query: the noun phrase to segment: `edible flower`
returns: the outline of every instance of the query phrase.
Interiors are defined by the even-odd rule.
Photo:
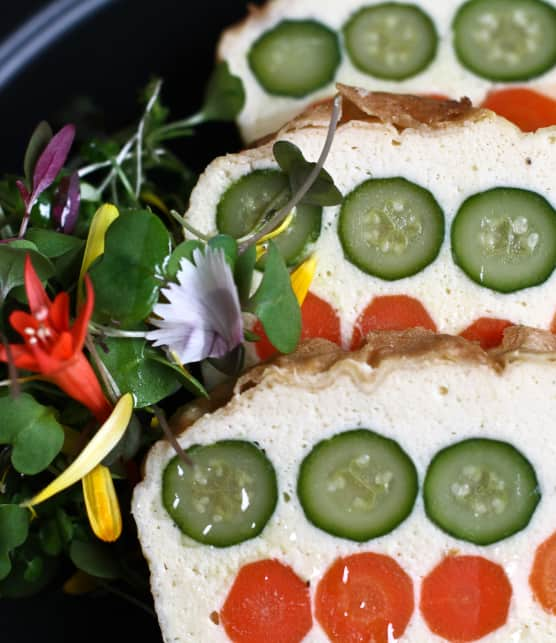
[[[80,313],[74,323],[70,326],[69,305],[69,295],[65,292],[60,293],[51,301],[34,269],[29,255],[26,256],[24,271],[25,286],[30,312],[16,311],[10,315],[9,322],[25,341],[21,344],[11,344],[8,351],[5,346],[0,346],[0,361],[8,362],[11,356],[16,367],[38,373],[46,380],[52,382],[74,399],[86,406],[101,424],[112,414],[112,406],[104,394],[94,372],[83,351],[87,328],[94,306],[94,295],[89,278],[85,276],[86,298]],[[121,516],[110,472],[99,461],[82,475],[84,494],[90,522],[95,534],[102,539],[116,540],[121,531]]]
[[[317,261],[315,256],[312,255],[302,263],[291,273],[290,278],[292,288],[300,306],[302,306],[304,302],[308,292],[316,270]]]
[[[179,270],[176,276],[178,283],[171,283],[161,291],[168,303],[157,304],[152,311],[158,317],[151,320],[158,329],[149,332],[146,337],[157,346],[167,346],[171,352],[175,353],[182,364],[199,361],[208,357],[218,358],[224,356],[240,344],[243,339],[243,324],[239,300],[231,269],[221,248],[207,247],[202,253],[198,248],[193,253],[194,264],[183,258]]]
[[[16,367],[41,374],[43,378],[55,384],[71,397],[86,406],[99,422],[103,422],[112,410],[112,406],[104,394],[92,368],[82,351],[87,331],[87,326],[94,307],[94,297],[90,280],[86,278],[87,295],[83,308],[74,323],[70,326],[69,305],[69,295],[65,292],[60,293],[51,302],[34,268],[28,254],[25,261],[24,274],[25,286],[30,312],[16,311],[11,314],[9,319],[11,326],[23,337],[23,344],[11,344],[9,348]],[[8,352],[4,346],[0,346],[0,361],[9,362]]]

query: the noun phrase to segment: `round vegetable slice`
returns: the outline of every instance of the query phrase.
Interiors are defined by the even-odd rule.
[[[538,547],[535,555],[533,567],[529,578],[529,582],[536,599],[548,613],[556,615],[556,531]]]
[[[275,643],[300,643],[312,627],[312,621],[309,588],[307,584],[295,574],[291,568],[276,560],[267,559],[244,565],[240,570],[232,586],[220,613],[221,621],[228,636],[236,643],[253,643],[271,640]]]
[[[395,560],[388,556],[374,553],[359,553],[336,560],[318,584],[315,600],[315,616],[329,638],[334,643],[358,643],[362,641],[372,641],[378,643],[386,643],[391,640],[388,631],[391,624],[395,640],[402,636],[413,613],[414,605],[413,585],[411,579]]]
[[[551,98],[533,90],[521,87],[511,87],[490,92],[481,107],[489,109],[517,125],[524,132],[535,131],[540,128],[556,125],[556,101]]]
[[[233,545],[257,536],[265,526],[274,511],[277,501],[277,483],[274,468],[262,451],[251,443],[237,440],[226,440],[203,446],[195,445],[186,451],[194,466],[188,466],[177,456],[170,461],[163,472],[163,504],[174,521],[184,534],[201,543],[222,547]]]
[[[339,42],[336,33],[321,23],[311,20],[285,20],[269,31],[263,34],[253,45],[248,55],[249,64],[260,85],[269,93],[275,95],[301,98],[327,85],[332,82],[341,59]]]
[[[444,216],[438,204],[430,192],[402,178],[371,179],[361,184],[345,198],[339,217],[339,235],[346,258],[368,274],[387,280],[396,280],[418,273],[436,258],[444,237]]]
[[[346,49],[353,64],[362,71],[379,78],[391,80],[400,80],[416,75],[428,66],[436,54],[438,39],[434,24],[428,15],[415,5],[389,2],[373,6],[365,7],[355,13],[348,21],[343,28]]]
[[[556,62],[556,10],[546,2],[539,0],[471,0],[460,7],[453,24],[455,49],[460,62],[472,72],[487,79],[498,81],[511,81],[526,80],[540,75],[549,70]]]
[[[502,540],[525,528],[532,516],[541,496],[535,471],[526,458],[510,444],[494,440],[478,438],[465,440],[442,450],[434,457],[427,471],[423,489],[426,514],[438,527],[457,538],[481,545],[486,545]]]
[[[301,341],[313,338],[324,338],[341,346],[341,336],[340,321],[338,316],[334,309],[328,303],[309,291],[301,307],[302,323]],[[276,354],[277,350],[269,341],[260,320],[257,320],[253,328],[253,332],[261,338],[256,344],[256,349],[259,359],[265,360]]]
[[[512,592],[512,588],[504,569],[499,565],[480,556],[448,556],[424,578],[421,590],[420,610],[430,629],[445,640],[463,642],[478,640],[506,624]]]
[[[505,329],[513,325],[509,320],[485,317],[481,317],[474,322],[459,334],[469,341],[474,341],[479,343],[484,350],[488,350],[502,344]]]
[[[270,170],[256,170],[242,177],[226,190],[218,203],[216,215],[216,222],[219,232],[230,235],[235,238],[240,238],[252,232],[257,225],[269,211],[278,209],[286,204],[290,196],[290,190],[288,178],[282,171],[268,169]]]
[[[354,326],[351,343],[351,350],[356,350],[361,347],[365,337],[372,331],[381,330],[403,330],[420,327],[436,332],[437,327],[422,304],[417,300],[406,295],[387,295],[373,298],[371,302],[359,316]]]
[[[291,196],[289,181],[285,173],[272,169],[267,170],[256,170],[240,178],[225,191],[217,206],[216,222],[219,232],[238,238],[248,235],[273,212],[285,205]],[[307,204],[300,204],[295,209],[293,219],[287,229],[273,239],[288,265],[296,265],[304,256],[311,245],[320,235],[322,219],[322,207]]]
[[[540,284],[550,276],[556,265],[556,212],[546,199],[533,192],[514,188],[500,187],[472,196],[462,204],[452,224],[451,235],[452,249],[455,261],[470,278],[478,284],[499,292],[507,293]]]
[[[317,444],[301,464],[297,491],[303,509],[309,521],[319,528],[333,535],[357,541],[365,541],[388,533],[396,527],[410,514],[416,498],[418,485],[416,469],[409,457],[396,442],[365,429],[358,429],[341,433]]]

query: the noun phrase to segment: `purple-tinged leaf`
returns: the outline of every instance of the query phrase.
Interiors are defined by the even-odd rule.
[[[40,156],[36,164],[33,177],[33,189],[31,197],[32,202],[53,183],[65,163],[75,136],[75,127],[72,125],[66,125],[52,138]]]
[[[54,200],[52,211],[52,217],[57,229],[66,234],[72,234],[77,221],[80,204],[80,185],[78,172],[74,172],[72,175],[62,178],[58,187]]]
[[[24,158],[24,172],[27,183],[31,185],[33,178],[34,169],[40,156],[52,138],[53,134],[51,127],[46,121],[42,121],[36,127],[28,143]]]
[[[20,180],[16,180],[16,185],[26,208],[27,210],[30,200],[30,194],[27,188],[24,183]]]

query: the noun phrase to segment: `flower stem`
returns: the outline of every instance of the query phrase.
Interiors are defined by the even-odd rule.
[[[249,239],[240,244],[239,251],[241,253],[245,252],[250,246],[256,243],[263,237],[275,228],[280,225],[294,207],[300,202],[310,189],[318,177],[323,167],[330,150],[341,114],[342,102],[342,97],[338,94],[334,99],[332,113],[325,142],[317,163],[297,192],[292,197],[285,206],[278,211],[267,224],[262,227],[258,232]]]

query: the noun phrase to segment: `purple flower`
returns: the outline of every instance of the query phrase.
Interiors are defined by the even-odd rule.
[[[157,317],[151,321],[159,329],[148,332],[147,338],[157,346],[166,346],[173,351],[183,364],[199,361],[208,357],[221,358],[243,341],[243,324],[238,296],[232,273],[221,248],[215,249],[207,247],[204,253],[196,249],[193,254],[194,264],[183,258],[180,264],[180,269],[177,274],[177,283],[170,283],[162,292],[168,303],[158,303],[152,311]]]

